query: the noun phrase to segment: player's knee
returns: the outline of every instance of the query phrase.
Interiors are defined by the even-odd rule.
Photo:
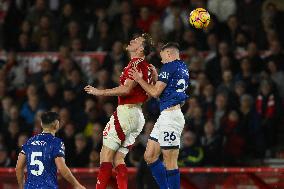
[[[100,162],[113,162],[114,157],[115,153],[115,151],[105,146],[103,146],[101,151],[100,154]]]
[[[159,143],[156,142],[151,140],[148,140],[147,146],[146,150],[144,154],[144,159],[147,163],[148,164],[154,163],[158,159],[161,152],[160,150],[160,146]]]
[[[103,162],[112,162],[113,160],[113,159],[109,154],[103,153],[101,151],[100,156],[100,160],[101,164]]]
[[[125,155],[119,152],[117,152],[114,157],[113,163],[115,167],[116,167],[121,164],[125,164],[124,157],[125,159]]]
[[[147,163],[148,164],[153,163],[152,159],[153,159],[151,155],[150,154],[145,152],[144,155],[144,159]]]
[[[167,170],[177,169],[178,167],[177,163],[178,157],[178,151],[174,150],[167,150],[163,152],[163,157],[165,166]]]
[[[124,159],[120,158],[115,158],[113,162],[114,166],[115,167],[116,167],[121,164],[125,164],[125,163]]]
[[[167,170],[171,170],[176,169],[178,168],[177,161],[177,159],[169,159],[171,158],[168,159],[164,158],[164,164]]]
[[[148,164],[154,163],[154,162],[159,158],[154,155],[156,154],[146,151],[144,154],[144,159],[147,163]]]

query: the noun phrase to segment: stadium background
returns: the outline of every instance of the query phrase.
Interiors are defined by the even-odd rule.
[[[151,34],[156,44],[156,50],[147,59],[158,68],[160,67],[158,52],[163,42],[174,41],[180,43],[183,57],[190,69],[191,79],[190,98],[183,107],[186,119],[186,124],[182,139],[179,163],[180,167],[233,167],[264,166],[268,165],[283,166],[284,150],[283,104],[284,94],[284,56],[282,48],[284,44],[284,0],[174,0],[136,0],[132,1],[116,0],[45,0],[1,0],[0,5],[0,93],[1,106],[0,119],[0,167],[14,167],[19,150],[28,137],[40,132],[39,116],[45,109],[59,112],[61,119],[61,128],[58,134],[65,142],[67,163],[70,167],[93,168],[99,166],[99,152],[102,144],[102,130],[117,105],[117,98],[101,97],[93,97],[85,94],[83,88],[87,83],[100,88],[111,88],[119,85],[118,80],[123,68],[128,62],[128,57],[124,49],[129,40],[143,31]],[[146,119],[145,127],[127,158],[127,165],[138,168],[138,173],[133,175],[133,180],[137,175],[138,188],[155,188],[151,176],[144,176],[149,172],[143,159],[143,154],[149,134],[159,113],[158,102],[152,99],[143,106]],[[189,26],[188,17],[190,11],[198,7],[206,8],[211,13],[211,23],[206,30],[196,30]],[[198,183],[203,182],[204,177],[200,176]]]

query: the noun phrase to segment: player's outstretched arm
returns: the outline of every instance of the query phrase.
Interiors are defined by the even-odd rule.
[[[24,187],[24,169],[26,165],[26,155],[22,153],[19,153],[17,162],[16,167],[16,174],[17,180],[19,187],[19,189],[23,189]]]
[[[167,84],[163,82],[159,81],[157,81],[155,85],[152,85],[143,80],[141,71],[140,73],[138,71],[135,67],[130,70],[129,71],[129,75],[138,83],[139,83],[142,88],[151,96],[155,98],[159,97],[161,93],[162,93],[165,88]]]
[[[85,91],[89,94],[91,94],[97,96],[124,96],[129,94],[131,90],[135,87],[137,83],[135,81],[128,79],[127,79],[124,84],[114,88],[110,89],[100,89],[102,90],[93,87],[89,85],[84,88]]]
[[[65,162],[65,159],[62,157],[59,157],[55,158],[55,161],[57,168],[62,176],[76,189],[86,189],[85,187],[81,185],[78,181],[73,175],[70,170],[67,166]]]

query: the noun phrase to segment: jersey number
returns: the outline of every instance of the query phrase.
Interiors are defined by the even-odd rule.
[[[171,141],[175,141],[176,139],[176,134],[175,136],[174,132],[168,133],[170,132],[164,132],[165,137],[164,135],[164,141],[167,142],[171,140]]]
[[[38,176],[42,175],[44,169],[44,165],[43,165],[42,161],[36,159],[36,157],[40,157],[42,156],[42,152],[32,152],[31,156],[31,160],[30,165],[36,165],[38,166],[38,170],[31,170],[31,172],[33,175]]]
[[[185,79],[180,79],[177,84],[178,87],[183,87],[178,89],[177,88],[176,92],[184,92],[186,89],[187,88]]]

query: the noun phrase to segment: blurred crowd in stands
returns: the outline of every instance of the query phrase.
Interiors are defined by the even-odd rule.
[[[183,56],[190,69],[191,84],[189,92],[190,97],[182,108],[186,118],[186,123],[182,139],[179,162],[179,166],[247,166],[251,160],[275,157],[279,157],[278,151],[283,149],[283,138],[284,56],[282,48],[284,44],[284,2],[280,0],[177,0],[173,1],[165,0],[38,0],[2,0],[0,4],[0,46],[1,50],[0,71],[0,98],[1,102],[0,121],[0,167],[9,167],[14,165],[22,144],[31,136],[41,132],[39,116],[48,109],[60,113],[61,128],[57,135],[65,141],[67,164],[72,167],[99,167],[99,154],[102,143],[102,131],[117,105],[117,97],[96,97],[85,94],[83,90],[85,85],[90,84],[98,88],[111,88],[119,85],[119,77],[129,58],[124,49],[130,39],[142,32],[150,32],[156,45],[156,50],[146,58],[159,69],[161,65],[158,53],[163,43],[170,41],[179,42]],[[158,100],[151,99],[143,107],[146,120],[144,129],[127,158],[127,165],[140,167],[140,180],[142,184],[147,171],[142,159],[148,137],[159,114]],[[30,73],[25,65],[17,56],[24,52],[58,52],[58,60],[45,59],[40,62],[40,72]],[[205,7],[211,13],[211,23],[206,30],[196,30],[189,26],[188,17],[190,11],[198,7]],[[92,58],[89,71],[85,72],[74,58],[84,51],[99,52],[107,52],[102,62]]]

